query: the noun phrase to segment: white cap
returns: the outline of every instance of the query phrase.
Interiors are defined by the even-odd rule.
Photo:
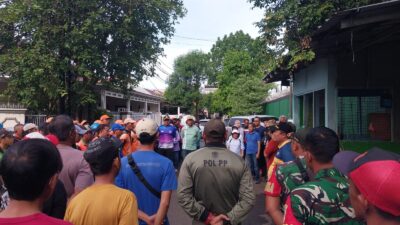
[[[137,124],[135,129],[136,133],[138,136],[142,133],[147,133],[150,135],[154,135],[156,134],[158,130],[158,126],[156,122],[154,120],[146,118],[140,119],[142,120],[137,121]]]
[[[238,134],[241,133],[236,129],[235,128],[232,132],[232,134],[236,134],[234,133]]]
[[[27,123],[29,124],[25,124],[23,128],[24,131],[26,131],[30,130],[34,128],[38,129],[38,126],[32,123]]]
[[[186,122],[187,120],[191,120],[196,121],[195,117],[190,115],[189,114],[186,118]]]
[[[127,118],[124,120],[124,124],[132,123],[136,123],[136,121],[131,118]]]

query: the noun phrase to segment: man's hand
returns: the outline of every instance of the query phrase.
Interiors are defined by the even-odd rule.
[[[156,215],[156,214],[153,215],[149,217],[148,225],[153,225],[155,221]]]
[[[220,214],[222,215],[219,215],[215,217],[211,220],[210,225],[223,225],[223,222],[224,220],[229,221],[229,219],[226,215]]]

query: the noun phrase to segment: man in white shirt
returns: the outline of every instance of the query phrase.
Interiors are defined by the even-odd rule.
[[[236,129],[235,128],[232,132],[232,135],[231,135],[226,143],[227,149],[242,157],[243,157],[244,145],[243,141],[240,137],[240,132]]]

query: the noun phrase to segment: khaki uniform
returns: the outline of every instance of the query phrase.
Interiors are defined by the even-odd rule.
[[[252,176],[249,169],[242,158],[226,149],[225,145],[219,144],[214,145],[209,145],[187,156],[181,167],[178,183],[178,201],[182,208],[194,219],[193,224],[202,224],[207,219],[208,213],[212,213],[216,215],[224,214],[229,217],[231,224],[237,225],[241,223],[254,205],[255,199],[255,194],[253,188]]]

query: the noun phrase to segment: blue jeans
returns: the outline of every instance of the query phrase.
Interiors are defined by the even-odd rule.
[[[250,168],[252,174],[255,178],[256,181],[259,181],[259,174],[257,160],[256,153],[252,154],[246,154],[246,161],[248,165]]]

